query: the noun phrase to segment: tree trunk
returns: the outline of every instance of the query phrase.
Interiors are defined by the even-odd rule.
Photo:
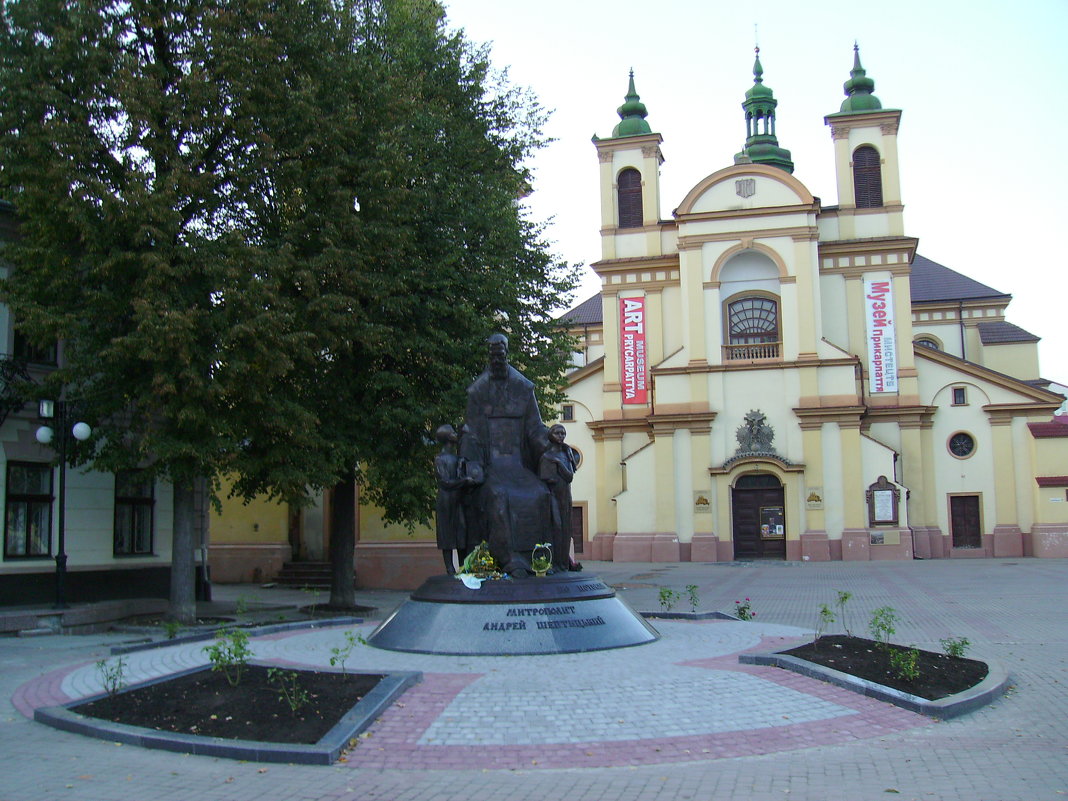
[[[195,580],[195,549],[196,545],[194,533],[195,503],[194,481],[189,480],[174,482],[172,549],[170,598],[170,615],[173,620],[186,625],[194,624],[196,619]]]
[[[355,608],[354,554],[355,546],[355,478],[350,475],[338,483],[334,488],[331,506],[330,549],[330,558],[332,569],[331,591],[329,605],[334,608]]]

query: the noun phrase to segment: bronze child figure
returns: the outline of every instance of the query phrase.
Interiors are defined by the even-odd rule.
[[[576,451],[565,443],[566,429],[562,424],[556,424],[549,428],[549,445],[541,457],[539,467],[539,477],[548,485],[552,498],[553,560],[555,572],[566,572],[570,569],[571,511],[572,506],[571,483],[578,465],[578,456]]]
[[[456,452],[458,437],[453,426],[447,424],[439,427],[436,432],[436,439],[443,446],[435,461],[435,470],[438,487],[436,506],[436,524],[437,546],[442,552],[447,574],[453,575],[456,570],[452,551],[457,551],[458,560],[461,565],[467,554],[467,530],[462,502],[462,491],[467,482],[463,462]]]

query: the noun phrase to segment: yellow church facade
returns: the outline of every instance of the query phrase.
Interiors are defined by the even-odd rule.
[[[633,81],[612,137],[593,140],[599,162],[602,256],[592,267],[601,279],[602,291],[564,316],[583,347],[560,415],[584,460],[572,486],[582,531],[575,534],[587,559],[658,562],[771,558],[803,561],[1068,555],[1068,426],[1053,414],[1065,402],[1038,373],[1037,338],[1005,319],[1011,297],[922,257],[904,227],[897,148],[901,111],[882,108],[857,54],[841,110],[826,117],[835,154],[838,205],[825,205],[792,175],[793,165],[774,135],[775,99],[763,84],[759,58],[745,103],[747,145],[730,166],[699,179],[667,218],[661,216],[659,180],[663,138],[650,129]]]

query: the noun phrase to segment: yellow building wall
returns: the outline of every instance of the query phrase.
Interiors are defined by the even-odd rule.
[[[288,504],[257,497],[248,502],[228,496],[232,486],[232,480],[224,479],[219,492],[221,508],[210,507],[209,526],[212,544],[288,543]]]
[[[993,370],[1025,380],[1039,378],[1039,371],[1037,343],[1033,342],[992,345],[983,346],[981,364]]]
[[[433,521],[428,525],[416,525],[410,531],[406,526],[399,524],[387,524],[383,518],[383,512],[379,507],[362,503],[359,506],[359,542],[364,543],[376,542],[385,543],[408,542],[436,542],[436,534]]]
[[[212,581],[219,583],[259,583],[274,579],[292,555],[289,539],[289,505],[259,497],[247,502],[229,496],[233,481],[223,478],[219,492],[220,502],[219,508],[211,507],[209,511],[209,537],[208,558]]]

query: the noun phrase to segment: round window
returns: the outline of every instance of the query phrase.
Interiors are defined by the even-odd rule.
[[[948,448],[952,455],[958,458],[968,458],[974,453],[975,447],[975,440],[970,434],[963,432],[958,432],[950,437],[948,444]]]

